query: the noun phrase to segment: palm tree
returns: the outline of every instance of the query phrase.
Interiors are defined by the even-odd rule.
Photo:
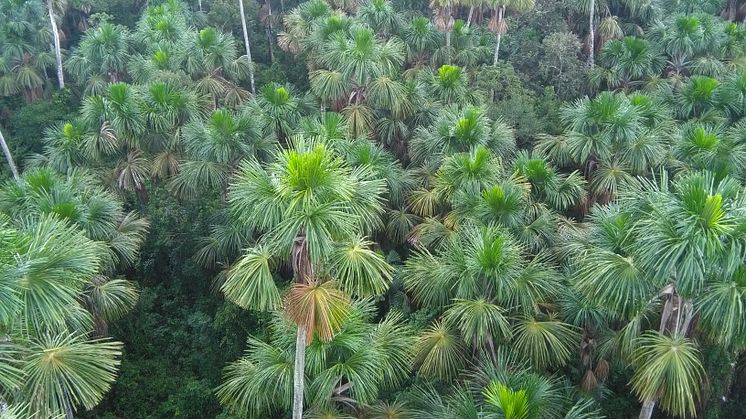
[[[626,89],[638,85],[645,80],[659,75],[665,63],[665,59],[657,48],[645,39],[629,36],[619,40],[611,40],[603,46],[600,57],[600,65],[607,68],[608,72],[603,77],[610,88],[620,87]]]
[[[99,180],[90,173],[79,169],[70,171],[66,176],[60,175],[48,168],[37,168],[24,172],[21,183],[12,182],[5,185],[0,194],[0,211],[15,220],[22,220],[29,217],[37,218],[49,214],[55,214],[80,228],[92,240],[104,249],[99,248],[101,261],[99,274],[110,275],[120,266],[128,266],[136,261],[138,249],[144,239],[149,223],[133,213],[124,211],[124,205],[120,199],[104,189]]]
[[[96,27],[89,28],[84,34],[82,39],[65,64],[67,70],[79,84],[84,85],[86,94],[92,95],[104,93],[98,87],[99,81],[118,82],[125,77],[128,61],[130,57],[131,37],[130,31],[123,26],[105,22]]]
[[[585,190],[585,181],[577,171],[569,174],[558,172],[539,152],[529,153],[523,151],[518,154],[513,163],[514,171],[524,178],[531,187],[530,199],[535,203],[544,203],[558,211],[566,211],[576,207],[583,201],[586,195]]]
[[[17,374],[7,375],[10,371],[0,369],[0,382],[17,381],[17,390],[6,394],[10,403],[27,404],[30,410],[46,417],[64,416],[69,419],[80,405],[89,410],[99,402],[114,380],[121,353],[121,343],[104,340],[89,340],[85,333],[90,323],[90,314],[80,304],[78,299],[81,286],[99,269],[101,246],[87,238],[82,230],[51,213],[35,219],[27,217],[20,227],[14,227],[4,218],[1,226],[3,237],[13,238],[3,242],[2,254],[8,251],[15,253],[15,259],[10,266],[2,261],[7,273],[3,298],[3,327],[10,342],[22,349],[18,352],[9,352],[13,365],[18,365]],[[71,333],[67,327],[80,328],[79,332]],[[115,303],[106,305],[114,309]]]
[[[647,174],[651,170],[662,164],[673,127],[673,121],[668,107],[662,102],[644,94],[626,95],[622,93],[604,92],[592,99],[587,98],[578,100],[571,106],[567,106],[562,109],[562,118],[568,129],[563,139],[547,137],[542,140],[539,149],[548,151],[551,157],[565,160],[568,154],[572,157],[576,165],[580,168],[592,187],[590,199],[586,207],[590,208],[596,201],[605,202],[612,198],[618,186],[629,180],[630,175]]]
[[[532,9],[535,4],[535,0],[494,0],[494,10],[493,15],[489,23],[490,30],[496,34],[496,43],[493,61],[493,66],[497,66],[502,35],[507,31],[507,25],[504,20],[504,15],[507,7],[519,13],[524,13]]]
[[[325,25],[321,24],[325,19],[328,22],[341,23],[339,16],[330,17],[331,9],[329,5],[326,1],[318,0],[313,0],[302,3],[292,11],[284,16],[283,21],[286,30],[278,33],[278,45],[284,50],[296,55],[300,54],[305,48],[314,49],[316,43],[307,38],[312,36],[316,38],[322,37],[314,41],[325,40],[323,33],[329,34],[333,31],[327,31]]]
[[[479,99],[478,92],[470,91],[468,86],[469,76],[462,67],[445,64],[438,69],[437,73],[427,72],[423,72],[421,77],[425,86],[429,98],[444,105],[452,104],[467,105],[474,105],[479,103]]]
[[[428,159],[439,161],[447,156],[455,153],[472,151],[480,146],[485,148],[495,156],[510,158],[515,149],[514,134],[512,129],[501,120],[493,121],[487,118],[482,108],[469,106],[464,108],[450,106],[443,109],[431,126],[418,128],[411,143],[410,154],[413,161],[417,163],[423,163]],[[451,89],[443,88],[442,95],[448,97],[458,94],[456,85]]]
[[[295,280],[285,300],[286,312],[297,325],[293,386],[293,417],[300,419],[303,411],[305,346],[316,336],[322,341],[331,341],[350,313],[346,293],[363,296],[385,292],[392,270],[379,254],[370,250],[371,243],[359,237],[380,227],[382,208],[381,198],[386,185],[364,166],[353,169],[333,151],[333,144],[327,141],[293,137],[290,149],[276,152],[273,163],[264,167],[255,160],[245,161],[230,189],[229,201],[233,210],[246,225],[263,233],[258,242],[231,269],[221,289],[229,299],[246,308],[272,310],[280,307],[280,294],[271,272],[276,263],[285,259],[293,269]]]
[[[44,19],[44,7],[42,2],[20,2],[13,0],[0,3],[0,17],[3,22],[0,27],[0,95],[7,96],[23,93],[25,99],[29,102],[41,96],[43,87],[46,77],[46,70],[54,64],[54,59],[48,50],[49,40],[48,36],[50,31],[43,25]]]
[[[374,124],[374,117],[371,105],[379,107],[383,110],[394,112],[409,105],[405,102],[405,90],[402,84],[395,79],[396,72],[404,60],[404,45],[396,38],[390,38],[384,42],[376,38],[375,32],[367,26],[349,28],[349,37],[342,31],[335,31],[323,45],[319,63],[330,70],[316,70],[311,75],[314,89],[323,101],[330,101],[335,109],[346,105],[342,111],[352,132],[356,136],[370,132]]]
[[[539,368],[549,365],[563,365],[569,359],[576,335],[575,327],[539,313],[539,304],[556,293],[550,268],[540,256],[529,260],[522,247],[507,231],[499,227],[482,227],[466,224],[436,245],[434,254],[423,246],[404,263],[405,286],[417,303],[425,307],[436,308],[453,304],[444,313],[445,322],[436,322],[421,336],[417,349],[421,374],[444,378],[455,376],[464,361],[464,347],[472,348],[472,353],[480,354],[483,350],[494,356],[499,345],[512,341],[519,349],[523,359]],[[509,327],[509,313],[513,313],[518,320]]]
[[[438,42],[438,37],[436,29],[432,22],[425,17],[421,16],[413,18],[411,22],[403,30],[403,39],[407,45],[407,58],[410,63],[417,64],[426,62],[426,58],[429,53],[437,48]]]
[[[357,16],[363,20],[381,36],[385,37],[392,33],[396,33],[403,24],[403,20],[399,13],[395,10],[390,0],[370,0],[361,6],[358,11]]]
[[[246,112],[252,112],[254,116],[260,116],[262,133],[283,142],[295,132],[302,116],[311,110],[307,96],[298,93],[292,86],[271,83],[262,87],[246,108]]]
[[[69,418],[79,406],[90,409],[98,403],[113,382],[121,353],[121,343],[105,340],[108,322],[117,319],[133,307],[137,299],[137,292],[132,282],[119,278],[111,278],[117,269],[134,263],[148,224],[131,213],[125,213],[121,202],[101,188],[91,176],[74,170],[65,178],[47,169],[33,169],[25,172],[21,182],[9,182],[0,191],[0,230],[16,235],[21,240],[13,250],[14,260],[0,261],[7,273],[2,303],[3,327],[11,341],[22,349],[11,365],[19,364],[18,400],[28,404],[46,418],[62,414]]]
[[[239,164],[242,160],[262,155],[270,151],[274,143],[263,140],[260,129],[249,109],[237,113],[222,108],[213,112],[206,120],[194,119],[187,123],[181,131],[186,160],[179,164],[178,174],[174,178],[171,186],[179,195],[192,198],[201,193],[213,190],[225,193],[230,175],[238,169]]]
[[[740,309],[727,314],[716,307],[726,298],[741,298],[738,294],[726,296],[722,293],[706,294],[706,290],[724,289],[726,283],[734,284],[739,275],[741,251],[726,244],[743,240],[738,226],[744,223],[741,212],[730,209],[740,205],[737,182],[728,177],[718,178],[710,172],[687,172],[670,183],[665,171],[657,181],[639,179],[622,189],[618,205],[603,211],[595,211],[588,231],[571,245],[575,249],[572,268],[576,288],[591,301],[603,306],[616,318],[629,323],[619,332],[624,352],[631,354],[636,369],[632,379],[633,389],[643,403],[640,418],[649,418],[658,399],[664,409],[678,415],[693,414],[701,386],[702,368],[696,347],[688,337],[696,314],[695,307],[704,307],[709,326],[723,325],[729,331],[723,338],[728,340],[742,322]],[[637,321],[651,304],[659,301],[662,308],[658,330],[643,333]],[[716,312],[722,317],[710,324]],[[734,306],[727,305],[719,307],[726,310]]]
[[[76,121],[72,122],[68,122],[51,127],[46,130],[44,139],[45,145],[44,154],[41,158],[43,162],[58,172],[63,173],[67,173],[77,167],[81,167],[86,161],[86,155],[84,147],[85,139],[85,131],[81,124]]]
[[[254,76],[253,63],[252,59],[247,27],[243,0],[239,0],[239,4],[241,17],[242,28],[244,41],[246,52],[246,56],[249,67],[249,72],[251,92],[254,93],[256,92],[255,87]]]

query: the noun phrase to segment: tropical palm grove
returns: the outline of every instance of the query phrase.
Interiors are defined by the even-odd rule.
[[[0,0],[0,388],[0,419],[93,418],[430,418],[581,419],[604,418],[742,418],[746,411],[746,0]]]

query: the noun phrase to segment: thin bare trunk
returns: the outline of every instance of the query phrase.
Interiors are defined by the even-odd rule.
[[[243,0],[239,0],[242,28],[245,46],[247,58],[249,65],[249,72],[251,92],[255,94],[255,89],[254,72],[249,40],[248,34]]]
[[[305,352],[307,333],[305,325],[298,324],[294,365],[293,412],[293,419],[302,419],[303,409]],[[291,252],[291,263],[294,273],[296,283],[307,283],[314,275],[307,242],[302,229],[296,238],[295,238]]]
[[[200,12],[204,11],[203,10],[202,0],[198,0],[198,7]]]
[[[20,176],[11,154],[10,150],[1,131],[0,132],[0,145],[1,145],[6,158],[8,164],[11,170],[13,176],[15,180],[19,180]]]
[[[487,337],[487,341],[491,356],[493,361],[497,359],[494,341],[493,340],[492,335],[488,334]]]
[[[595,63],[595,0],[591,0],[590,4],[589,17],[589,25],[590,29],[589,42],[589,64],[594,65]]]
[[[451,51],[450,47],[451,41],[451,32],[449,31],[447,32],[446,33],[446,42],[447,54],[448,62],[451,63]]]
[[[639,419],[650,419],[654,410],[657,401],[649,400],[643,403],[639,416]]]
[[[272,39],[273,35],[272,16],[272,9],[270,0],[266,0],[268,11],[268,20],[267,18],[268,25],[266,29],[267,31],[268,44],[269,48],[269,53],[270,63],[274,62],[273,44]]]
[[[305,362],[306,336],[306,331],[304,327],[298,324],[296,342],[294,368],[294,375],[293,412],[293,419],[302,419],[303,409],[304,381],[304,366]]]
[[[446,41],[447,55],[448,63],[451,63],[451,34],[452,28],[451,21],[452,11],[450,3],[447,8],[446,33]]]
[[[475,7],[473,6],[471,6],[468,13],[467,21],[466,26],[469,27],[470,27],[472,20]]]
[[[66,388],[62,383],[60,379],[60,387],[62,388],[63,394],[63,400],[65,419],[74,419],[74,417],[72,407],[70,401],[70,397],[68,392]]]
[[[733,21],[736,19],[737,13],[737,5],[738,1],[736,0],[729,0],[728,5],[726,9],[725,16],[729,21]]]
[[[52,0],[47,0],[48,13],[50,20],[54,41],[54,47],[56,60],[57,72],[58,84],[60,89],[64,89],[65,85],[64,81],[64,77],[62,65],[62,61],[60,39],[57,24],[54,16],[53,5]]]
[[[493,66],[497,66],[501,41],[502,31],[502,24],[504,16],[505,6],[501,6],[498,10],[498,20],[497,37],[496,46],[494,54]]]
[[[501,41],[501,35],[499,32],[497,35],[497,40],[496,45],[493,62],[493,66],[497,66],[498,61],[499,57],[499,52]]]
[[[694,314],[693,304],[687,300],[684,305],[685,316],[681,331],[682,331],[684,335],[688,334]]]

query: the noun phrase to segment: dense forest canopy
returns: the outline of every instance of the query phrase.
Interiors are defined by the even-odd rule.
[[[0,0],[0,310],[0,418],[450,418],[560,419],[682,417],[735,418],[746,413],[746,101],[746,2],[739,0],[209,0]]]

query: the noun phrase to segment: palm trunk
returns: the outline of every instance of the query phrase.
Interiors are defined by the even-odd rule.
[[[203,10],[202,0],[198,0],[198,7],[200,12],[204,11]]]
[[[293,385],[294,390],[293,397],[293,419],[302,419],[303,409],[304,383],[304,372],[306,341],[306,332],[304,327],[299,325],[297,330],[295,354],[294,367],[294,381]]]
[[[304,378],[305,356],[307,333],[305,325],[298,324],[296,339],[295,358],[294,362],[293,403],[293,419],[302,419],[303,410],[304,388]],[[291,253],[291,262],[294,273],[295,281],[299,283],[306,283],[309,279],[313,278],[313,267],[308,250],[308,246],[305,235],[302,230],[295,239]]]
[[[649,400],[643,403],[639,416],[639,419],[650,419],[654,410],[657,401]]]
[[[272,11],[271,4],[270,0],[266,0],[268,11],[268,17],[267,21],[268,25],[266,29],[267,33],[269,52],[270,63],[274,62],[273,44],[272,39],[273,34],[272,19]]]
[[[729,0],[728,5],[726,11],[726,16],[727,20],[732,21],[736,20],[737,12],[737,5],[738,1],[736,0]]]
[[[498,17],[497,38],[495,51],[494,53],[493,66],[497,66],[499,55],[499,51],[501,42],[502,28],[502,23],[504,15],[505,6],[501,6],[498,10]]]
[[[251,92],[255,95],[255,86],[253,65],[248,34],[243,0],[239,0],[242,28],[245,45],[246,52],[249,65],[249,71]]]
[[[72,407],[70,402],[70,398],[68,392],[66,388],[62,383],[60,380],[60,387],[62,388],[63,394],[63,400],[65,419],[74,419]]]
[[[595,64],[595,56],[594,58],[595,52],[595,0],[591,0],[590,4],[589,19],[590,34],[589,39],[589,62],[590,66]]]
[[[451,35],[452,27],[450,23],[452,11],[449,4],[447,8],[446,33],[446,41],[447,55],[448,63],[451,64]]]
[[[473,6],[471,6],[468,13],[467,21],[466,26],[469,27],[472,21],[474,11],[475,7]]]
[[[11,170],[13,176],[16,181],[20,179],[19,173],[15,164],[13,160],[12,155],[3,135],[1,130],[0,132],[0,145],[1,145],[6,158],[8,164]]]
[[[61,50],[60,43],[60,39],[58,29],[54,15],[52,0],[47,0],[48,13],[49,15],[54,41],[54,45],[56,60],[57,72],[58,84],[60,89],[64,89],[65,85],[62,64]]]

